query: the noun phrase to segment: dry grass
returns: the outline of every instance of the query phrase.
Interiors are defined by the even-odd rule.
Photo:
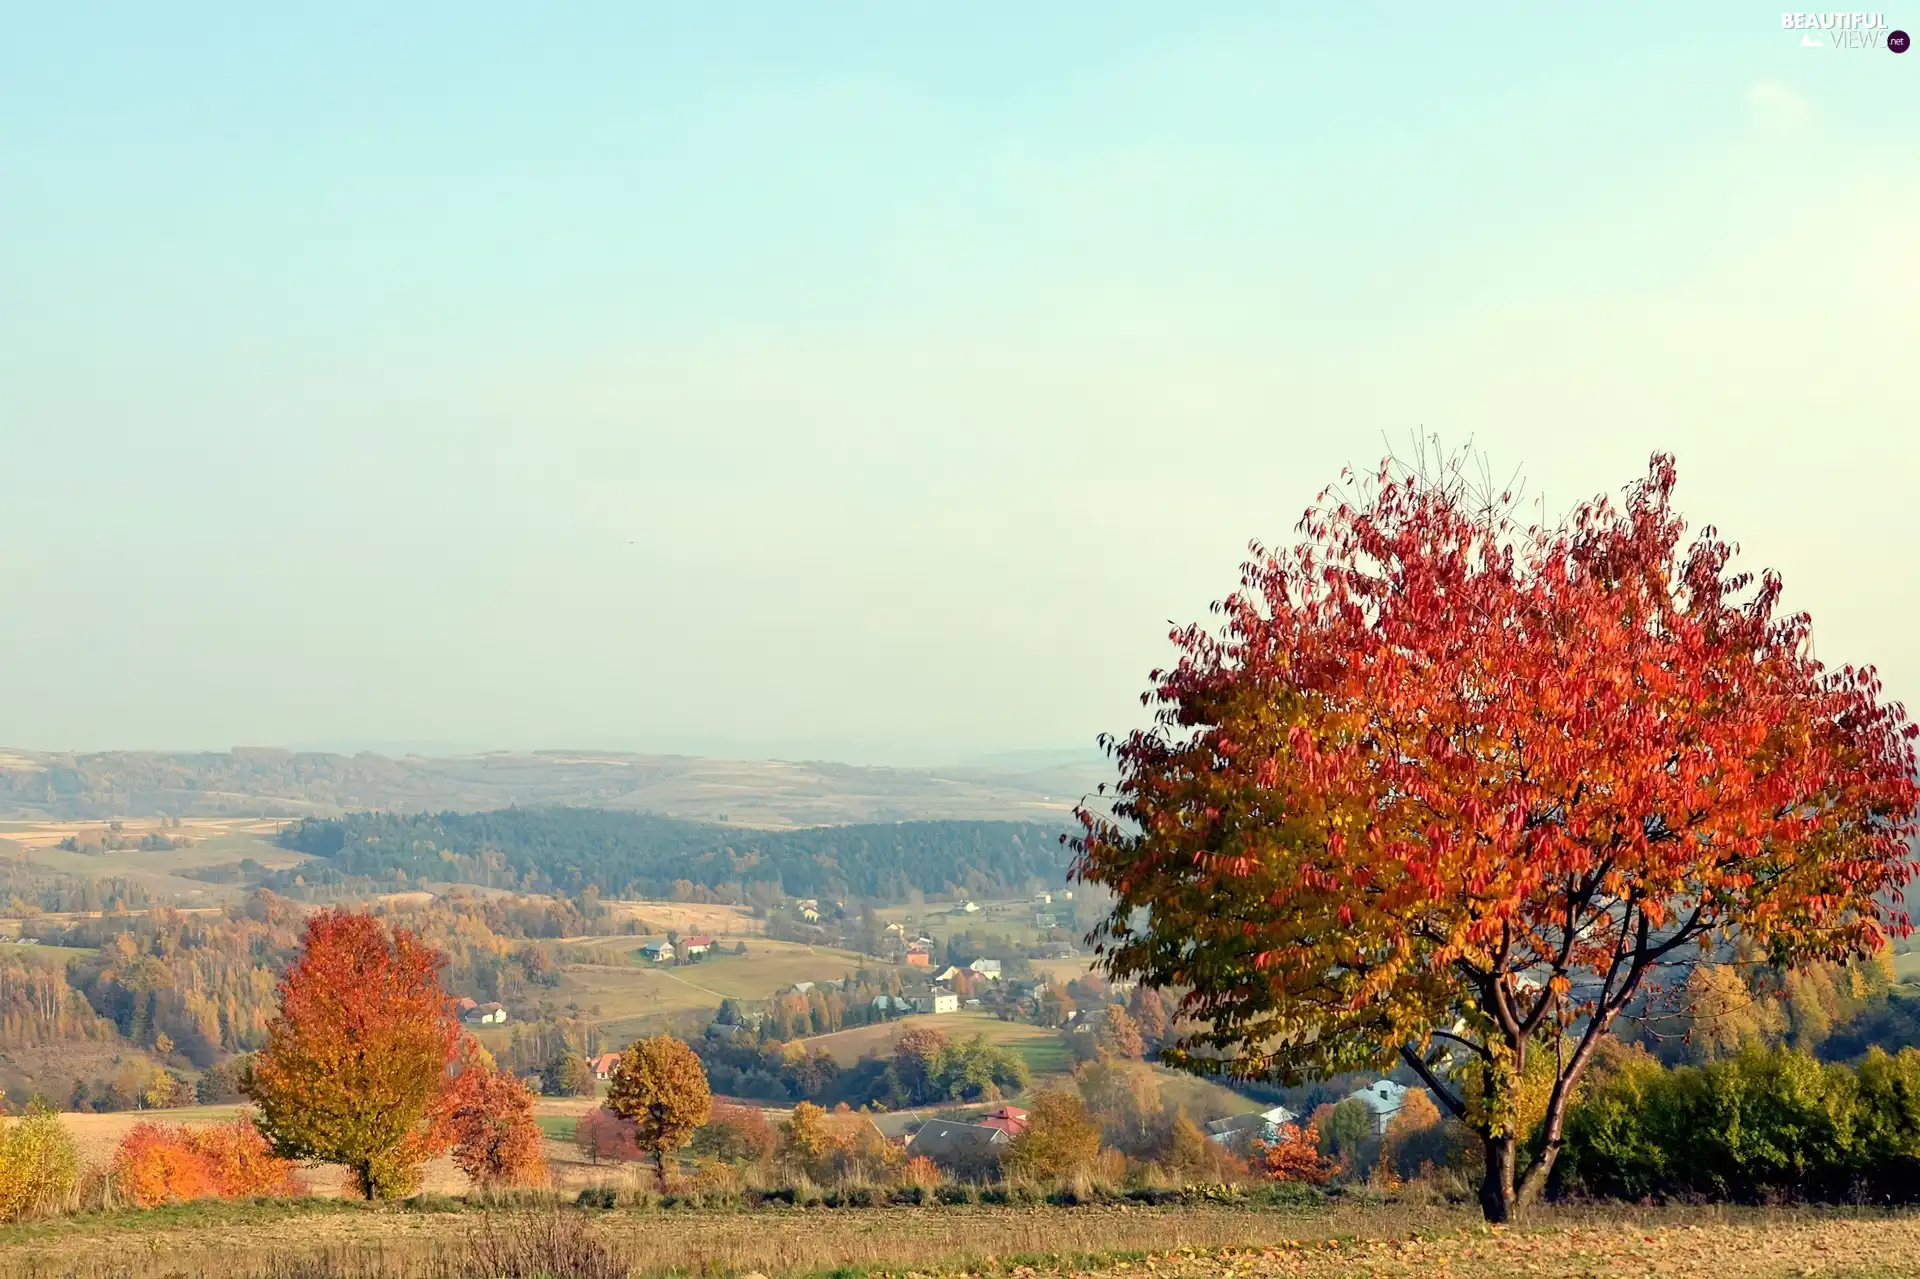
[[[607,1255],[635,1275],[811,1274],[834,1270],[1039,1275],[1052,1273],[1149,1279],[1457,1275],[1473,1279],[1501,1276],[1697,1275],[1737,1279],[1801,1275],[1907,1276],[1920,1267],[1920,1216],[1738,1210],[1562,1209],[1541,1212],[1527,1228],[1489,1231],[1466,1209],[1400,1204],[1369,1206],[1346,1204],[1306,1210],[1092,1208],[776,1209],[757,1212],[512,1210],[491,1214],[376,1209],[223,1205],[216,1211],[173,1210],[0,1231],[0,1279],[153,1279],[165,1275],[389,1277],[419,1279],[456,1273],[531,1274],[516,1263],[485,1271],[448,1269],[444,1258],[471,1254],[475,1232],[489,1232],[502,1255],[527,1253],[510,1240],[517,1231],[598,1265],[575,1225],[582,1221]],[[618,1273],[603,1267],[550,1270],[553,1275]]]
[[[909,1027],[935,1028],[954,1040],[980,1035],[990,1043],[1010,1047],[1025,1057],[1038,1074],[1057,1074],[1069,1069],[1059,1031],[1023,1023],[1009,1022],[981,1013],[960,1013],[912,1016],[805,1039],[807,1048],[827,1051],[844,1066],[852,1064],[868,1051],[886,1052],[895,1038]]]

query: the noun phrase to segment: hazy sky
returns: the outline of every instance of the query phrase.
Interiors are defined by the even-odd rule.
[[[1877,662],[1893,693],[1920,702],[1920,53],[1805,46],[1769,5],[1515,6],[632,4],[582,5],[8,5],[0,51],[0,743],[41,748],[413,743],[606,746],[929,762],[1000,749],[1073,747],[1130,722],[1167,630],[1231,588],[1248,538],[1281,541],[1319,487],[1421,429],[1476,443],[1556,505],[1634,480],[1655,448],[1679,454],[1683,508],[1783,572],[1827,659]],[[1920,35],[1920,2],[1887,17]]]

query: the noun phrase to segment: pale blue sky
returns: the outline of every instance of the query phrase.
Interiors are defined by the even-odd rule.
[[[991,750],[1078,746],[1131,721],[1166,630],[1230,588],[1247,539],[1281,540],[1318,487],[1420,428],[1476,442],[1556,504],[1633,480],[1654,448],[1679,454],[1684,506],[1784,573],[1829,659],[1878,662],[1895,694],[1920,702],[1920,501],[1920,53],[1805,47],[1765,5],[1627,6],[923,5],[333,5],[294,18],[269,6],[5,6],[0,55],[0,743],[41,748],[410,743],[622,747],[934,762]]]

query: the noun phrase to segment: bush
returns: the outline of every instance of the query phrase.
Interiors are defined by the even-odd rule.
[[[1909,1048],[1893,1058],[1875,1049],[1857,1070],[1822,1064],[1802,1052],[1751,1048],[1736,1057],[1702,1066],[1666,1070],[1644,1054],[1626,1057],[1605,1077],[1596,1081],[1570,1115],[1557,1184],[1563,1192],[1630,1198],[1702,1197],[1750,1202],[1797,1200],[1841,1202],[1859,1199],[1915,1201],[1920,1195],[1920,1052]]]
[[[22,1118],[11,1120],[0,1117],[0,1222],[53,1213],[65,1207],[73,1195],[79,1177],[79,1162],[73,1139],[55,1111],[37,1107]]]
[[[248,1120],[240,1119],[226,1125],[199,1128],[144,1122],[135,1125],[117,1146],[112,1165],[115,1188],[133,1204],[143,1208],[207,1198],[231,1198],[293,1193],[292,1162],[275,1157],[257,1129]]]

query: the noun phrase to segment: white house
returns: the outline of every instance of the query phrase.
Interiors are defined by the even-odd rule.
[[[468,1025],[490,1026],[502,1024],[507,1021],[507,1011],[498,1001],[476,1005],[462,1014],[461,1020]]]
[[[951,991],[936,991],[922,998],[920,1004],[922,1011],[934,1014],[941,1014],[957,1012],[959,1008],[959,997]]]
[[[1351,1093],[1349,1099],[1358,1101],[1367,1107],[1372,1114],[1375,1135],[1384,1133],[1393,1116],[1397,1114],[1404,1102],[1407,1087],[1385,1079]]]
[[[647,942],[638,948],[642,957],[654,962],[671,962],[675,957],[675,949],[671,941]]]
[[[981,909],[977,903],[971,900],[966,900],[954,906],[950,913],[954,915],[969,915],[978,913]]]
[[[1279,1128],[1283,1125],[1297,1122],[1297,1116],[1285,1106],[1276,1106],[1263,1111],[1249,1112],[1210,1122],[1206,1126],[1210,1140],[1230,1148],[1243,1149],[1253,1141],[1270,1142],[1277,1138]]]
[[[972,970],[976,975],[992,981],[1000,980],[1002,973],[1002,965],[1000,960],[981,958],[973,961],[970,966]]]

